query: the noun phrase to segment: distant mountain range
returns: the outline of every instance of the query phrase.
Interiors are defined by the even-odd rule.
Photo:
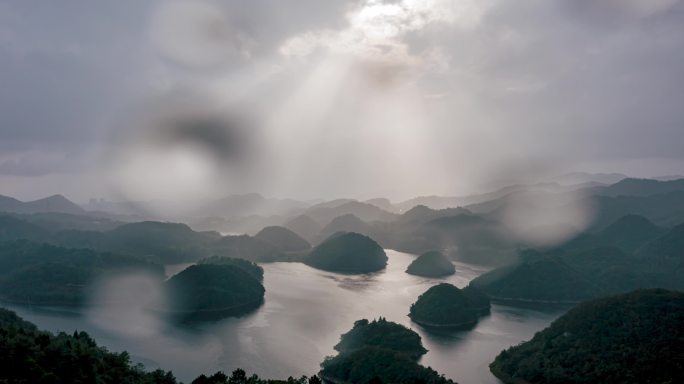
[[[193,209],[164,216],[145,209],[147,203],[135,202],[110,202],[102,200],[93,200],[82,208],[59,194],[39,200],[24,202],[11,197],[0,196],[0,212],[28,214],[41,213],[59,213],[109,218],[118,221],[165,220],[184,222],[197,230],[214,230],[224,233],[240,233],[255,234],[264,227],[276,225],[288,227],[309,241],[316,243],[336,231],[363,228],[368,232],[366,223],[384,223],[426,221],[419,216],[435,219],[432,215],[450,216],[466,212],[484,216],[492,221],[500,220],[510,206],[541,205],[552,196],[554,205],[579,204],[591,207],[595,214],[591,226],[600,229],[626,214],[642,215],[658,225],[667,226],[678,224],[680,219],[684,219],[684,178],[672,179],[677,176],[666,176],[655,179],[634,179],[618,173],[594,174],[577,172],[560,176],[547,183],[510,185],[490,192],[465,196],[423,196],[396,203],[384,198],[377,198],[361,201],[350,199],[338,199],[320,202],[266,197],[255,193],[229,196],[207,202]]]
[[[74,214],[84,214],[86,211],[82,208],[61,195],[57,194],[52,196],[33,201],[23,202],[14,198],[0,195],[0,211],[6,212],[30,214],[35,213],[50,213],[52,212]]]

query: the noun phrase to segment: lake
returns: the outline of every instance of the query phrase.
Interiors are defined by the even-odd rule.
[[[300,263],[278,263],[264,264],[265,304],[250,315],[189,328],[175,328],[143,309],[151,303],[161,300],[159,287],[143,276],[130,276],[103,283],[94,294],[113,305],[94,307],[81,311],[9,306],[24,318],[47,330],[71,332],[77,329],[88,332],[100,344],[113,351],[128,350],[134,361],[143,363],[146,367],[170,370],[182,381],[189,382],[201,373],[211,373],[220,370],[228,373],[238,367],[266,378],[283,378],[316,373],[324,356],[335,354],[333,348],[342,333],[347,332],[358,319],[383,317],[405,325],[419,333],[428,352],[420,362],[461,384],[481,384],[500,383],[489,373],[488,365],[501,350],[529,339],[563,313],[565,308],[533,309],[494,305],[490,315],[482,318],[476,327],[468,331],[430,333],[413,323],[407,316],[410,306],[418,296],[434,284],[446,281],[462,288],[486,269],[456,262],[456,275],[441,279],[422,278],[406,274],[404,270],[416,256],[387,249],[389,266],[381,272],[365,275],[344,275],[316,270]],[[173,274],[181,270],[182,266],[169,266],[166,273]]]

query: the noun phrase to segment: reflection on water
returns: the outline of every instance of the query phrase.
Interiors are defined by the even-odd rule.
[[[182,380],[188,382],[199,374],[222,370],[228,372],[240,367],[270,379],[316,373],[324,357],[332,354],[340,335],[350,329],[355,320],[382,316],[410,327],[419,333],[428,352],[420,361],[462,384],[499,382],[488,372],[488,365],[502,349],[528,339],[564,312],[563,307],[544,310],[493,305],[491,316],[483,317],[474,330],[432,333],[411,322],[407,315],[410,306],[422,292],[438,282],[447,281],[461,288],[484,270],[464,264],[456,264],[456,275],[441,279],[429,279],[409,275],[403,272],[415,256],[388,250],[389,264],[385,271],[359,276],[337,274],[316,270],[300,263],[282,263],[264,264],[265,304],[250,315],[237,319],[227,319],[216,323],[199,325],[191,329],[181,329],[160,323],[153,332],[140,333],[130,332],[102,321],[127,324],[128,318],[118,319],[115,313],[103,307],[106,317],[94,309],[78,313],[46,311],[33,308],[13,308],[22,316],[47,330],[71,332],[75,329],[88,331],[99,343],[114,351],[128,350],[135,360],[151,368],[171,369]],[[170,276],[183,268],[179,266],[167,271]]]

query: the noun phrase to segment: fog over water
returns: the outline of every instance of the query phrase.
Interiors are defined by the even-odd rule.
[[[389,264],[384,271],[367,275],[343,275],[317,270],[300,263],[280,263],[264,264],[265,304],[254,312],[242,318],[227,319],[193,328],[179,328],[154,321],[154,317],[139,311],[137,293],[130,291],[137,284],[135,278],[127,278],[127,284],[119,284],[117,291],[127,290],[136,300],[129,306],[90,308],[82,313],[11,306],[19,315],[47,330],[71,332],[76,329],[87,331],[101,344],[114,351],[128,350],[135,361],[144,363],[147,367],[169,369],[183,381],[190,381],[199,374],[222,370],[227,372],[239,367],[267,378],[276,378],[315,374],[325,356],[335,354],[333,348],[342,333],[348,331],[357,319],[382,317],[406,325],[420,334],[424,345],[429,351],[420,361],[459,383],[499,383],[488,370],[488,365],[501,350],[530,338],[562,313],[563,309],[534,310],[493,304],[491,315],[482,318],[474,330],[430,333],[410,321],[407,316],[410,306],[420,294],[436,283],[443,281],[462,287],[484,270],[456,262],[456,274],[443,279],[429,279],[406,274],[404,270],[415,256],[388,250]],[[168,271],[175,274],[179,267]]]

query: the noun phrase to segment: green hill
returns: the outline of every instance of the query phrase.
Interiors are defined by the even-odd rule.
[[[334,357],[327,357],[321,365],[320,376],[327,381],[341,383],[366,383],[370,382],[393,383],[434,383],[453,384],[451,380],[446,379],[430,368],[423,367],[417,363],[418,359],[428,351],[423,348],[419,334],[401,325],[380,318],[371,322],[365,319],[356,321],[352,329],[341,336],[341,340],[334,348],[340,353]]]
[[[684,293],[657,289],[636,291],[626,294],[592,301],[581,304],[555,321],[546,329],[536,334],[532,340],[501,352],[490,366],[491,371],[506,384],[567,383],[615,383],[626,384],[657,383],[684,383]]]
[[[261,283],[246,271],[239,267],[232,265],[199,264],[191,266],[170,278],[166,283],[170,298],[170,305],[169,312],[177,321],[186,322],[213,320],[233,316],[239,316],[247,313],[259,307],[263,302],[265,290]]]
[[[479,317],[490,312],[490,303],[488,297],[474,287],[469,286],[462,290],[450,284],[442,283],[430,288],[420,296],[415,303],[411,305],[409,316],[413,321],[426,327],[447,327],[454,328],[467,327],[477,323]]]
[[[390,349],[398,353],[403,354],[415,360],[417,360],[428,351],[422,346],[420,336],[413,331],[399,324],[381,319],[370,322],[364,319],[355,322],[353,328],[348,332],[342,335],[339,343],[333,348],[337,351],[342,353],[351,352],[365,347],[372,346]]]
[[[305,261],[306,264],[319,269],[344,273],[365,273],[374,272],[385,268],[388,259],[383,249],[375,241],[368,237],[357,233],[346,233],[333,236],[328,239],[314,248]]]
[[[521,261],[513,265],[496,269],[474,279],[472,283],[497,300],[525,302],[523,301],[577,302],[610,294],[622,293],[641,288],[684,289],[684,223],[669,230],[663,229],[638,216],[625,216],[597,234],[586,233],[556,248],[542,252],[531,250],[521,253]]]
[[[73,249],[21,240],[0,242],[0,298],[12,302],[29,303],[33,305],[53,305],[76,306],[84,304],[92,283],[106,274],[139,270],[151,273],[160,277],[163,276],[163,268],[157,264],[136,256],[95,251],[88,249]]]
[[[98,346],[92,338],[84,332],[74,332],[72,336],[64,333],[54,334],[38,330],[34,325],[21,319],[13,312],[0,308],[0,379],[1,383],[95,383],[112,384],[119,383],[142,384],[175,384],[176,380],[171,373],[160,370],[149,372],[131,363],[128,353],[113,353],[102,347]]]
[[[654,240],[666,232],[666,229],[655,225],[649,220],[642,216],[629,214],[622,217],[602,230],[596,233],[583,233],[559,247],[566,250],[579,249],[588,249],[598,247],[615,247],[625,252],[632,253],[647,243]]]
[[[197,263],[199,264],[226,265],[230,265],[238,267],[249,273],[253,277],[262,282],[263,278],[264,271],[262,267],[252,262],[243,259],[223,257],[219,256],[213,256],[211,257],[202,259]]]
[[[408,267],[406,271],[408,273],[414,275],[426,277],[439,277],[451,275],[455,273],[455,268],[452,262],[439,251],[430,251],[425,253],[424,253],[414,260],[412,262]]]
[[[48,231],[41,227],[18,218],[13,215],[4,214],[0,214],[0,241],[23,239],[35,240],[39,240],[47,238],[49,234]]]
[[[583,276],[559,257],[541,254],[526,255],[523,261],[515,265],[499,268],[478,277],[471,282],[472,285],[486,293],[493,299],[510,302],[577,302],[599,296],[605,292],[596,282]]]

